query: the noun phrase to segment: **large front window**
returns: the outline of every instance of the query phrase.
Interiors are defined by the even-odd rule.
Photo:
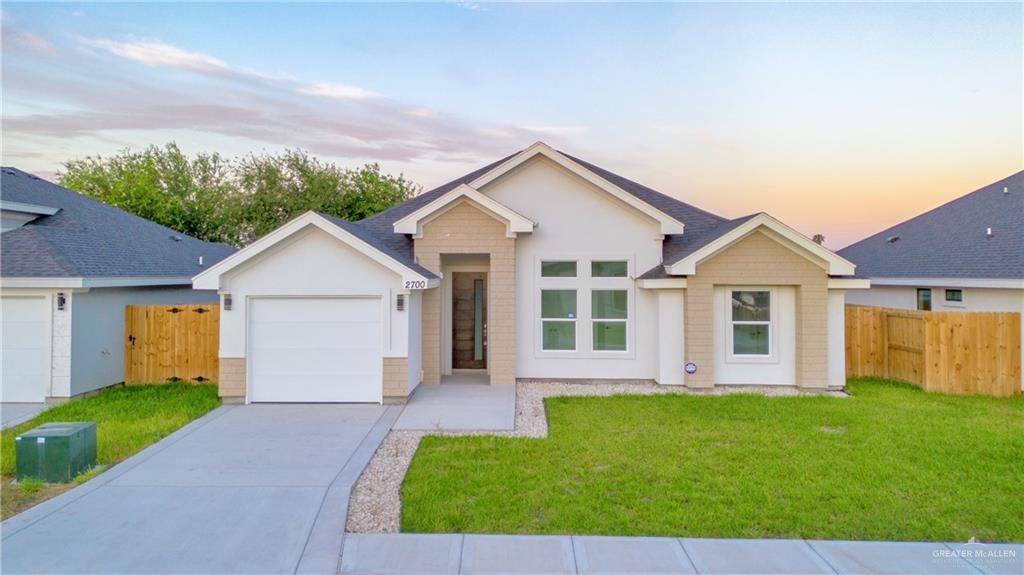
[[[541,291],[541,310],[543,338],[542,349],[552,351],[571,351],[576,349],[577,290],[550,290],[546,289]]]
[[[592,310],[593,350],[598,351],[623,351],[627,350],[626,341],[628,310],[628,292],[624,290],[594,290],[591,292]]]
[[[771,356],[771,291],[733,290],[731,294],[732,352],[733,356]]]
[[[632,280],[629,276],[629,262],[625,259],[604,258],[584,259],[565,258],[539,261],[540,313],[540,351],[570,353],[582,357],[590,354],[624,353],[629,351]]]

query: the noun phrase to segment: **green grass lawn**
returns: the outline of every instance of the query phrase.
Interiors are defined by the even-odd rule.
[[[848,385],[853,398],[814,396],[770,398],[756,395],[701,396],[695,395],[550,398],[546,401],[551,435],[545,439],[427,436],[421,443],[404,482],[402,531],[422,532],[640,535],[705,537],[926,540],[1024,541],[1024,397],[1001,398],[950,396],[928,393],[907,385],[857,379]]]
[[[0,515],[6,518],[70,488],[76,484],[47,484],[31,481],[20,484],[13,482],[16,468],[14,436],[48,422],[93,421],[97,423],[97,459],[101,469],[122,460],[164,437],[190,421],[217,407],[220,403],[215,385],[172,383],[168,384],[114,387],[84,399],[71,401],[47,410],[28,422],[1,432],[0,437],[0,484],[2,488],[0,499]],[[78,478],[78,483],[96,474],[95,470]]]

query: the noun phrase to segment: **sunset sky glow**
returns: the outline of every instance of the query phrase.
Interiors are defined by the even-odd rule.
[[[187,152],[218,152],[228,157],[297,147],[347,167],[375,161],[430,188],[539,140],[724,217],[766,211],[807,234],[823,233],[834,249],[1023,169],[1024,161],[1024,23],[1021,4],[377,4],[3,4],[2,12],[3,163],[52,178],[65,160],[175,141]]]

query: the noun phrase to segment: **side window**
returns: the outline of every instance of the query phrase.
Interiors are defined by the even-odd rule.
[[[961,289],[945,289],[945,300],[948,302],[963,303],[963,293]]]
[[[771,291],[731,291],[732,354],[736,356],[771,356]]]
[[[932,290],[929,288],[917,288],[917,309],[924,311],[931,311],[932,307]]]

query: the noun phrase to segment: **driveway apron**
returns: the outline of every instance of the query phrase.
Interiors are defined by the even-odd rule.
[[[349,489],[363,466],[398,416],[400,408],[370,405],[314,405],[276,404],[224,407],[108,471],[87,484],[3,523],[2,566],[5,573],[295,573],[301,564],[332,566],[340,548]],[[337,540],[338,550],[315,542]],[[325,557],[304,557],[308,549]],[[321,517],[322,509],[328,513],[339,517]]]

